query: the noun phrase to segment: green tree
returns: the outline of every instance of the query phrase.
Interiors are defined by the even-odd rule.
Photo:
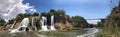
[[[35,12],[34,11],[33,16],[39,16],[39,13]]]
[[[48,12],[47,15],[50,16],[54,15],[56,13],[54,12]]]
[[[9,20],[9,24],[13,24],[16,19],[14,18]]]
[[[24,19],[26,17],[32,16],[33,15],[29,13],[25,13],[24,15]]]
[[[119,5],[116,7],[112,9],[114,10],[112,10],[110,15],[108,15],[104,23],[104,26],[101,33],[102,36],[100,37],[120,37],[120,2]]]
[[[75,27],[83,27],[81,28],[85,27],[88,27],[88,23],[87,22],[83,17],[79,16],[73,16],[72,18],[74,22],[73,23]]]
[[[50,9],[49,13],[50,12],[55,12],[55,10],[54,9]]]
[[[55,14],[60,14],[65,15],[65,11],[63,10],[57,10]]]
[[[14,21],[20,21],[25,18],[32,16],[32,14],[28,13],[23,13],[25,14],[21,13],[17,15]]]
[[[39,13],[42,15],[39,16],[46,16],[47,14],[47,12],[43,12]]]
[[[0,26],[3,26],[6,22],[4,19],[0,19]]]
[[[17,15],[15,20],[19,21],[23,19],[24,18],[24,14],[21,13]]]

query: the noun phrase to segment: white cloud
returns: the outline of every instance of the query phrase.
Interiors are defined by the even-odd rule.
[[[30,9],[30,11],[37,12],[35,9]]]
[[[0,17],[1,17],[6,20],[9,20],[11,18],[16,17],[17,14],[22,13],[26,13],[25,9],[26,10],[30,10],[29,9],[33,12],[37,12],[36,11],[33,6],[29,6],[29,3],[25,4],[22,4],[22,1],[24,0],[0,0]]]

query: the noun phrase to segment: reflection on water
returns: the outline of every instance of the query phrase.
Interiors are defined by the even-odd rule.
[[[94,34],[98,32],[98,29],[94,28],[86,28],[86,29],[79,31],[63,31],[65,32],[61,31],[47,31],[33,32],[26,32],[12,33],[5,33],[0,35],[0,37],[94,37],[96,35]]]
[[[69,31],[65,32],[57,31],[49,31],[47,32],[39,32],[38,35],[43,35],[45,37],[76,37],[76,36],[84,33],[85,32],[77,31]]]
[[[92,28],[87,28],[83,30],[88,30],[84,33],[86,34],[79,35],[76,37],[95,37],[95,35],[99,30],[100,29]]]

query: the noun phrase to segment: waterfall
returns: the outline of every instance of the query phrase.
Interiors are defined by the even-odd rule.
[[[11,28],[12,30],[15,25],[16,21],[15,21],[10,28],[9,30],[10,32]]]
[[[37,26],[36,28],[37,22],[37,17],[35,17],[35,21],[34,24],[35,22],[34,28],[35,26],[35,31],[37,31]]]
[[[47,24],[47,18],[46,17],[42,17],[41,24],[42,22],[42,27],[41,27],[43,31],[48,31]]]
[[[51,28],[50,26],[51,30],[56,30],[54,26],[54,16],[51,16]]]
[[[14,29],[9,32],[12,33],[13,33],[21,31],[26,31],[26,29],[28,26],[29,22],[29,18],[24,18],[17,29]]]
[[[37,19],[37,17],[33,17],[32,20],[32,28],[36,29],[34,30],[37,31],[37,26],[36,28],[37,23],[36,25]]]
[[[24,18],[20,24],[20,25],[18,29],[20,30],[21,28],[24,29],[20,31],[25,31],[28,26],[29,22],[29,18]]]

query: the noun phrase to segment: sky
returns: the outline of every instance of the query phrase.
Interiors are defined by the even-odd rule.
[[[30,6],[29,3],[23,4],[22,2],[25,0],[0,0],[0,17],[6,21],[7,21],[12,18],[16,17],[17,14],[22,13],[26,13],[26,10],[29,10],[29,12],[36,12],[36,8],[35,10],[34,6]]]
[[[111,3],[114,3],[111,5],[110,1],[111,2],[110,0],[26,0],[22,2],[25,3],[30,3],[31,6],[34,6],[38,13],[39,12],[47,12],[51,9],[59,10],[60,9],[65,11],[67,15],[74,16],[78,15],[84,17],[86,19],[93,19],[102,18],[106,18],[106,16],[108,16],[110,14],[111,10],[111,6],[115,6],[117,5],[118,1],[119,0],[115,0]],[[93,24],[94,23],[95,24],[99,21],[101,20],[87,20],[88,22]]]
[[[28,3],[32,6],[34,6],[37,11],[40,12],[46,12],[50,10],[51,9],[55,9],[56,10],[61,9],[67,12],[65,13],[71,16],[73,16],[77,15],[82,16],[87,19],[100,18],[104,18],[109,14],[111,9],[110,8],[110,1],[108,0],[90,0],[92,1],[88,0],[26,0],[22,2],[24,3]],[[115,2],[115,6],[117,1],[118,0],[115,0],[114,4]]]
[[[0,13],[1,17],[5,19],[6,20],[7,20],[14,17],[18,14],[20,13],[24,13],[39,12],[37,13],[43,12],[47,12],[51,9],[60,10],[58,9],[63,10],[65,11],[67,15],[74,16],[78,15],[84,17],[86,19],[93,19],[100,18],[104,18],[109,15],[111,11],[111,7],[117,6],[118,4],[118,0],[113,0],[112,5],[109,3],[112,1],[108,0],[0,0],[1,1],[0,4]],[[96,20],[92,21],[90,20],[87,22],[96,23],[94,22],[98,21],[100,20]]]

